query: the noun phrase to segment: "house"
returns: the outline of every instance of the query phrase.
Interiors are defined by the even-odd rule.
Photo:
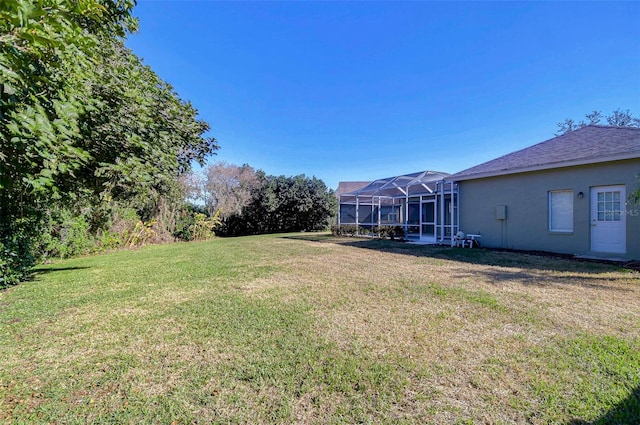
[[[628,196],[640,187],[640,128],[598,126],[590,125],[451,175],[444,173],[427,171],[378,180],[352,192],[340,194],[339,224],[352,224],[372,228],[382,225],[402,225],[410,239],[433,243],[453,243],[456,233],[477,234],[482,245],[488,247],[555,252],[606,258],[640,259],[640,205],[629,205]]]
[[[535,250],[609,258],[640,259],[640,206],[627,204],[628,195],[640,187],[640,128],[595,126],[591,125],[481,164],[455,174],[447,178],[456,182],[459,190],[460,230],[467,233],[481,234],[482,246],[526,250]]]

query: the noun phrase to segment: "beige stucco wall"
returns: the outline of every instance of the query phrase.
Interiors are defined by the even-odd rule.
[[[607,163],[478,179],[459,182],[460,194],[460,229],[466,233],[480,233],[482,246],[526,250],[537,250],[584,255],[603,255],[591,252],[590,188],[596,186],[625,185],[627,195],[636,190],[640,184],[636,177],[640,172],[640,159],[634,159]],[[548,221],[548,193],[552,190],[574,190],[574,224],[572,233],[566,234],[550,232]],[[626,205],[626,254],[616,254],[611,256],[640,260],[640,205]],[[506,220],[495,219],[497,205],[506,205]],[[581,200],[577,196],[580,191],[585,195]]]

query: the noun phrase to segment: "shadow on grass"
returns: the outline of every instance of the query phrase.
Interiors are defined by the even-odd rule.
[[[612,408],[603,415],[592,422],[585,421],[580,419],[574,419],[568,422],[567,425],[606,425],[610,424],[629,425],[636,425],[640,423],[640,386],[637,386],[630,394],[630,395]]]
[[[32,275],[31,273],[30,280],[31,280],[37,277],[37,276],[52,273],[65,271],[80,270],[88,269],[91,268],[87,266],[77,267],[79,266],[68,267],[44,266],[40,266],[34,269]]]
[[[621,291],[632,291],[606,285],[607,281],[614,282],[620,279],[615,277],[607,278],[601,274],[623,270],[613,265],[574,259],[567,256],[544,253],[524,253],[483,249],[473,249],[431,245],[419,245],[390,240],[370,239],[339,238],[325,234],[304,234],[306,235],[283,236],[284,238],[337,244],[382,252],[427,258],[456,261],[472,264],[501,267],[501,269],[490,269],[453,273],[451,278],[473,278],[481,275],[486,277],[489,281],[497,284],[502,282],[517,280],[526,285],[546,286],[553,284],[570,284],[601,289]],[[568,274],[562,275],[544,275],[540,271],[554,271]],[[631,279],[635,276],[630,274]]]

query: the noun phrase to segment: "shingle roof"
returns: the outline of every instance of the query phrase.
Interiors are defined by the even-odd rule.
[[[640,158],[640,128],[600,126],[590,125],[529,147],[506,155],[462,171],[451,176],[446,180],[465,180],[531,171],[634,158]]]
[[[342,194],[356,191],[370,184],[370,181],[344,181],[338,183],[338,187],[336,191],[336,195],[338,196]]]

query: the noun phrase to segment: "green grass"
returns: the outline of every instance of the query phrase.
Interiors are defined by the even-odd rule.
[[[0,293],[0,423],[428,423],[581,423],[634,423],[640,415],[640,282],[638,275],[606,266],[514,254],[418,246],[390,242],[335,239],[323,234],[295,234],[212,240],[208,242],[166,245],[62,261],[39,267],[31,281]]]

